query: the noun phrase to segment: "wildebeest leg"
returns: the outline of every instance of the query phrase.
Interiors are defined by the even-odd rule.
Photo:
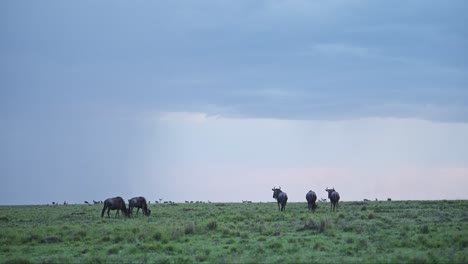
[[[119,211],[120,213],[120,209],[117,209],[117,211],[115,215],[115,219],[117,216],[120,216]]]
[[[280,202],[278,202],[278,208],[281,212],[280,206]]]
[[[136,215],[137,215],[140,209],[141,208],[137,207]]]
[[[102,218],[105,212],[106,206],[104,206],[104,208],[102,210],[101,216]]]
[[[110,218],[110,207],[108,207],[107,212],[108,218]]]

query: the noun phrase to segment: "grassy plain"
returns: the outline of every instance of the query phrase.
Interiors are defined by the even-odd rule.
[[[35,206],[0,206],[0,263],[120,263],[190,263],[199,262],[222,263],[297,263],[301,262],[318,263],[468,263],[468,201],[386,201],[382,202],[340,202],[338,213],[331,213],[329,203],[320,203],[317,211],[313,214],[307,211],[307,203],[288,203],[285,213],[279,212],[276,203],[228,204],[197,204],[151,205],[152,213],[151,217],[144,217],[140,214],[133,219],[100,217],[101,205]]]

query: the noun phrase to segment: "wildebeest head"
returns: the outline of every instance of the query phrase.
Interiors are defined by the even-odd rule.
[[[327,191],[329,196],[330,196],[331,193],[335,192],[335,189],[334,188],[330,189],[328,187],[324,190]]]
[[[281,189],[281,187],[277,188],[275,187],[272,189],[273,193],[273,197],[274,199],[278,199],[278,194],[282,192]]]

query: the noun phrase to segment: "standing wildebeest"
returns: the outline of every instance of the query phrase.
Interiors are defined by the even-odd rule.
[[[316,193],[311,190],[306,194],[306,199],[308,203],[308,209],[313,212],[314,212],[317,206],[316,203],[317,197]]]
[[[137,207],[137,211],[136,214],[138,214],[140,207],[142,210],[144,215],[148,216],[151,214],[151,210],[148,209],[146,199],[143,197],[135,197],[127,201],[129,201],[129,215],[132,215],[133,217],[133,208]]]
[[[119,211],[121,211],[125,214],[124,215],[128,217],[128,211],[125,204],[124,199],[121,197],[116,197],[112,198],[109,198],[104,201],[104,206],[102,210],[101,217],[103,217],[106,209],[107,209],[107,213],[108,217],[110,217],[109,212],[111,210],[117,210],[116,216],[119,215]]]
[[[281,211],[285,211],[285,208],[288,198],[286,193],[281,191],[281,187],[277,188],[275,187],[271,190],[275,193],[273,193],[273,199],[274,197],[277,201],[279,210]],[[281,209],[280,207],[281,204]]]
[[[336,207],[338,204],[338,202],[340,198],[338,191],[337,193],[334,188],[330,189],[329,190],[328,187],[324,190],[328,192],[328,198],[330,199],[331,203],[331,211],[336,211]]]

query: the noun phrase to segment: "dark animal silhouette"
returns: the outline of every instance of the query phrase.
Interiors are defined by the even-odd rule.
[[[324,190],[328,192],[328,198],[330,199],[331,203],[331,211],[336,211],[336,208],[340,199],[340,196],[338,192],[336,192],[334,188],[330,189],[329,190],[328,187]]]
[[[88,201],[84,201],[84,203],[90,205]]]
[[[136,216],[141,208],[142,210],[144,215],[148,216],[151,214],[151,210],[148,209],[146,199],[143,197],[135,197],[129,200],[129,215],[133,216],[133,208],[135,208],[136,206],[137,209]]]
[[[306,194],[306,199],[308,203],[308,209],[313,212],[314,212],[317,207],[316,200],[317,200],[317,196],[316,193],[311,190]]]
[[[272,189],[273,193],[273,198],[277,200],[279,210],[281,211],[285,211],[285,207],[288,199],[288,197],[286,193],[281,191],[281,187],[277,188],[275,187]]]
[[[109,212],[111,210],[117,210],[117,212],[115,216],[119,215],[119,211],[121,211],[125,214],[124,215],[128,217],[128,211],[125,204],[124,199],[121,197],[115,197],[113,198],[109,198],[104,201],[104,206],[102,210],[101,217],[103,217],[106,209],[107,209],[107,213],[108,217],[110,217]]]

